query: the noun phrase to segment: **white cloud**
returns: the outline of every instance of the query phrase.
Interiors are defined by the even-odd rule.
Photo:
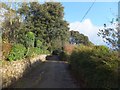
[[[104,43],[103,40],[101,37],[97,36],[97,34],[100,28],[104,28],[101,26],[97,26],[93,25],[90,19],[86,19],[82,22],[76,21],[77,22],[70,23],[69,27],[70,29],[71,30],[78,31],[83,34],[87,36],[88,36],[89,40],[95,44],[98,45],[106,45],[105,41]]]

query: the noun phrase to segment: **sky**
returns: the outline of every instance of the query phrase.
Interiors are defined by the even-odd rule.
[[[64,11],[65,14],[64,19],[69,22],[69,26],[70,30],[78,31],[83,34],[89,37],[89,40],[93,43],[97,45],[106,45],[106,43],[102,41],[104,40],[102,38],[97,36],[98,30],[103,28],[104,23],[108,24],[109,27],[110,23],[109,22],[113,20],[111,19],[117,17],[118,11],[118,2],[95,2],[93,6],[86,16],[81,22],[81,20],[87,11],[90,6],[91,6],[93,2],[62,2],[62,4],[64,7],[65,8]]]
[[[118,11],[117,12],[118,7],[117,4],[119,3],[115,2],[110,2],[112,3],[108,2],[96,2],[91,9],[85,18],[90,18],[92,20],[93,24],[99,25],[103,25],[103,23],[108,22],[108,19],[110,19],[114,17],[117,13]],[[65,11],[65,19],[70,22],[79,21],[81,21],[82,18],[90,6],[91,6],[92,2],[65,2],[63,3],[62,3],[65,8],[64,13]]]

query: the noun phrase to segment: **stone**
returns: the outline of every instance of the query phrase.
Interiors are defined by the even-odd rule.
[[[2,81],[3,79],[2,83],[3,87],[7,87],[9,85],[13,82],[17,80],[18,79],[23,76],[24,73],[29,72],[25,70],[30,70],[31,66],[32,65],[33,68],[34,66],[31,64],[34,64],[36,62],[40,61],[44,62],[46,60],[46,56],[48,55],[40,55],[38,56],[37,56],[33,58],[32,57],[29,61],[29,59],[25,59],[11,62],[9,62],[6,64],[1,67],[3,68],[0,68],[0,73],[2,73]],[[37,65],[36,63],[35,65]]]

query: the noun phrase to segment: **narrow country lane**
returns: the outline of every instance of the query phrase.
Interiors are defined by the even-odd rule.
[[[33,70],[24,76],[22,79],[15,83],[16,84],[11,87],[18,88],[79,88],[75,83],[74,79],[71,76],[68,70],[68,64],[66,62],[62,61],[54,61],[48,60],[50,61],[47,61],[40,65],[34,68],[33,69]]]

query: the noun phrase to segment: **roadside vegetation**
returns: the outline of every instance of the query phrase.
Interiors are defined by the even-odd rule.
[[[110,28],[108,29],[103,30],[99,32],[99,36],[101,35],[111,44],[116,47],[115,50],[109,49],[108,47],[104,46],[97,46],[92,43],[87,36],[84,35],[75,30],[69,31],[69,30],[68,26],[69,24],[66,20],[62,19],[64,18],[64,8],[61,3],[50,2],[46,2],[43,4],[41,4],[37,2],[32,2],[28,3],[22,2],[24,3],[14,3],[15,5],[19,7],[20,8],[14,8],[10,7],[9,2],[8,4],[4,3],[0,3],[2,6],[1,8],[5,10],[3,17],[3,21],[1,22],[2,28],[1,26],[2,32],[2,39],[0,43],[2,43],[2,50],[3,56],[2,61],[13,61],[20,60],[24,58],[28,58],[33,57],[37,55],[44,54],[51,54],[58,55],[61,61],[68,61],[69,65],[70,65],[70,69],[79,82],[83,81],[82,82],[86,88],[104,88],[108,89],[113,88],[118,88],[120,85],[119,86],[120,76],[120,66],[119,68],[120,60],[120,53],[118,52],[120,49],[118,45],[120,41],[119,37],[120,33],[119,35],[118,31],[116,36],[113,28],[109,33]],[[113,36],[112,40],[111,36]]]
[[[13,3],[15,2],[11,3],[0,3],[2,7],[1,6],[1,11],[3,8],[5,12],[4,12],[3,16],[1,15],[3,17],[3,21],[1,23],[2,27],[1,28],[3,32],[2,33],[2,43],[3,51],[2,49],[3,55],[3,59],[6,60],[13,61],[18,60],[23,58],[32,57],[36,55],[43,54],[50,54],[55,50],[63,50],[63,46],[67,43],[69,43],[69,38],[74,36],[74,43],[78,43],[76,44],[82,43],[86,45],[90,42],[87,36],[83,35],[78,32],[73,31],[71,35],[71,32],[69,31],[68,24],[69,26],[68,22],[63,19],[64,15],[64,8],[61,3],[51,2],[46,2],[43,4],[41,4],[37,2],[33,2],[27,3],[23,2],[19,3]],[[12,5],[13,5],[20,8],[18,8],[12,7]],[[64,53],[59,54],[62,55],[64,55]]]
[[[91,46],[93,47],[89,46],[90,47],[82,45],[81,45],[74,49],[74,50],[70,56],[69,58],[69,62],[71,69],[75,76],[80,82],[82,81],[84,87],[93,88],[104,88],[108,89],[113,88],[118,88],[119,86],[119,80],[118,80],[120,76],[118,71],[119,66],[118,66],[120,63],[120,59],[118,55],[118,52],[113,51],[109,50],[110,49],[104,46]]]

